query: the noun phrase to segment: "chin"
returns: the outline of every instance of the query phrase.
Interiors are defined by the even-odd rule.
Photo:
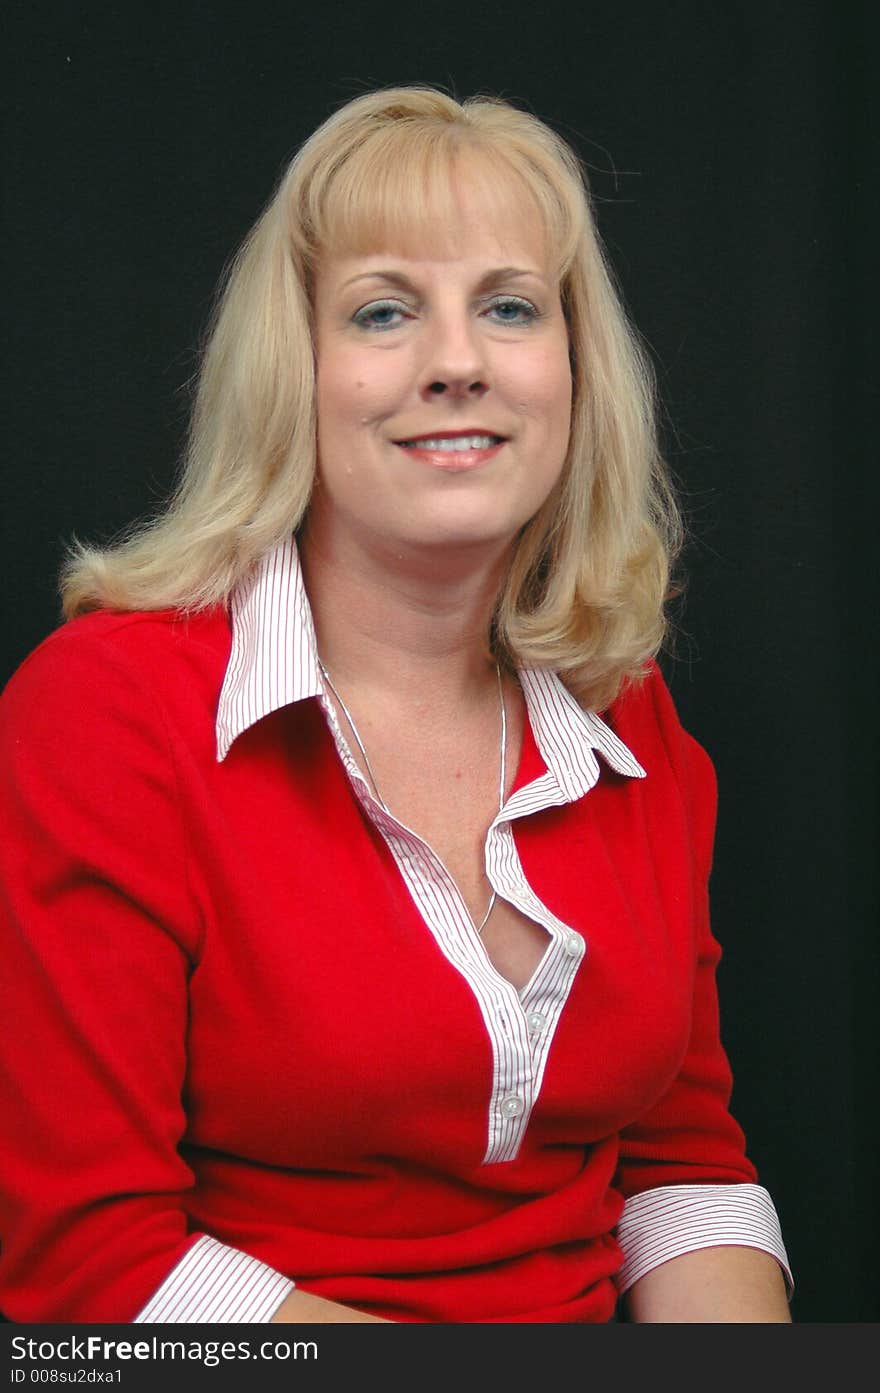
[[[522,527],[522,523],[501,528],[488,529],[483,520],[480,524],[466,525],[439,524],[429,529],[420,530],[407,539],[409,547],[434,553],[479,550],[494,552],[512,543]]]
[[[485,546],[496,547],[512,541],[541,506],[540,500],[532,510],[518,509],[514,512],[509,507],[503,511],[491,508],[486,501],[473,508],[433,509],[409,516],[409,528],[413,541],[427,547]]]

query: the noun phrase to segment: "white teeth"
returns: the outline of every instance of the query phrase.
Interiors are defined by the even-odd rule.
[[[484,449],[489,448],[500,441],[500,437],[488,435],[472,435],[448,438],[428,438],[398,442],[401,446],[449,452],[457,452],[472,449]]]

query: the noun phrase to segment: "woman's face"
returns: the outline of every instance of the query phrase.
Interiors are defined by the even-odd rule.
[[[389,252],[325,257],[318,270],[315,286],[318,436],[318,482],[310,509],[309,530],[327,542],[358,547],[399,558],[414,551],[485,548],[497,555],[540,507],[560,475],[568,446],[572,391],[568,336],[556,276],[548,262],[537,218],[493,220],[482,209],[475,185],[458,187],[461,214],[453,242],[455,253],[428,248],[423,258]]]

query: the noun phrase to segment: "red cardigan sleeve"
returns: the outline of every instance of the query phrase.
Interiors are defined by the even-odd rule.
[[[187,890],[186,853],[171,758],[161,716],[141,681],[117,661],[113,646],[86,619],[56,633],[24,663],[0,700],[0,959],[3,963],[0,1107],[7,1134],[0,1161],[0,1307],[12,1321],[129,1321],[199,1235],[188,1234],[180,1197],[193,1178],[177,1150],[185,1123],[181,1097],[185,1060],[187,981],[198,951],[198,922]]]
[[[691,897],[688,908],[692,938],[692,1011],[690,1035],[685,1056],[671,1086],[649,1111],[621,1133],[619,1167],[614,1185],[627,1199],[659,1185],[755,1183],[756,1170],[746,1155],[744,1135],[729,1110],[733,1076],[721,1040],[716,974],[721,950],[710,928],[708,883],[712,860],[717,798],[714,769],[704,749],[682,728],[664,680],[655,666],[645,682],[622,699],[615,711],[615,728],[637,756],[645,741],[654,748],[653,759],[666,758],[681,800],[689,836],[690,882],[682,891]]]

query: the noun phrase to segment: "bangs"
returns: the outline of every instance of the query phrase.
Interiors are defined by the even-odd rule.
[[[442,259],[462,252],[462,229],[474,214],[463,207],[462,186],[466,182],[471,198],[476,190],[478,206],[501,236],[521,229],[524,223],[539,227],[547,260],[564,277],[574,256],[582,231],[582,212],[577,203],[567,199],[557,183],[519,151],[494,147],[451,125],[428,127],[403,121],[374,132],[323,180],[312,183],[307,218],[302,219],[312,265],[320,255],[367,255],[388,250],[411,259],[433,254]]]

